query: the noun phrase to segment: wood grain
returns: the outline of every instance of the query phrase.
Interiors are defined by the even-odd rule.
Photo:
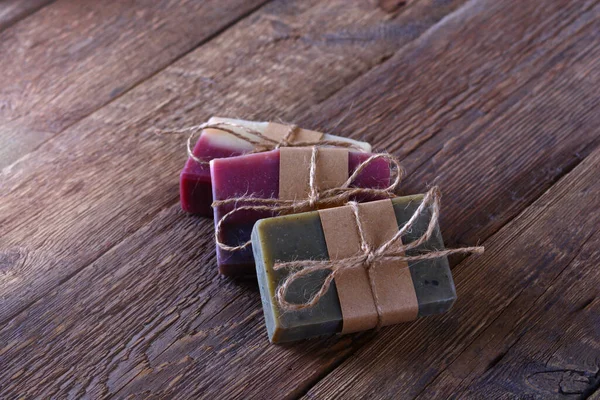
[[[471,2],[433,31],[357,83],[348,87],[301,120],[306,125],[328,124],[324,120],[336,121],[344,112],[345,105],[353,104],[353,118],[347,118],[337,127],[336,132],[352,132],[383,149],[395,151],[407,170],[404,193],[424,191],[428,185],[439,184],[446,193],[445,206],[452,211],[442,215],[441,225],[452,229],[445,238],[450,244],[473,244],[490,236],[584,158],[600,141],[597,131],[599,98],[596,94],[600,49],[597,45],[600,29],[597,21],[600,14],[597,2],[551,2],[547,7],[537,7],[534,3],[517,7],[511,2]]]
[[[466,107],[457,107],[452,113],[452,118],[439,125],[440,132],[415,150],[407,152],[408,166],[413,160],[425,159],[428,147],[433,159],[419,167],[407,182],[408,191],[413,191],[424,184],[417,179],[424,179],[428,182],[436,181],[443,186],[446,199],[442,224],[449,243],[473,243],[479,238],[483,239],[517,213],[535,196],[531,192],[541,193],[575,164],[597,144],[596,122],[579,131],[580,123],[596,113],[597,104],[583,111],[598,98],[591,92],[575,101],[571,95],[581,92],[578,86],[597,87],[599,78],[586,73],[597,68],[598,52],[591,51],[588,61],[576,66],[565,64],[586,32],[598,32],[598,27],[593,25],[598,15],[597,5],[567,19],[571,27],[556,24],[557,32],[573,34],[569,41],[565,36],[556,35],[543,24],[541,32],[559,43],[558,52],[548,52],[550,63],[532,59],[544,66],[544,70],[532,72],[539,81],[529,81],[527,89],[504,98],[497,93],[494,101],[499,110],[489,109],[480,119],[492,118],[485,124],[472,124],[471,110],[481,108],[478,102],[466,101]],[[388,395],[395,390],[407,396],[418,394],[430,380],[443,370],[451,355],[434,353],[431,348],[424,353],[432,359],[421,359],[412,353],[400,359],[401,365],[381,364],[388,369],[386,375],[378,367],[372,376],[382,376],[368,384],[354,376],[333,374],[330,382],[357,382],[346,390],[353,390],[358,386],[357,396],[364,395],[379,386],[390,386]],[[401,355],[412,346],[421,349],[415,342],[419,336],[436,328],[432,325],[427,325],[402,337],[403,329],[395,332],[400,338],[377,350]],[[374,348],[370,348],[352,364],[363,369],[373,361]],[[535,43],[536,55],[543,56],[546,47],[537,43],[534,36],[526,34],[529,43]],[[328,391],[316,389],[308,394],[322,395],[333,393],[341,388],[332,383]],[[464,337],[445,345],[454,352]],[[505,58],[518,63],[519,54],[504,53]],[[442,132],[453,124],[459,127],[458,131],[451,128],[453,137]],[[399,377],[396,371],[403,371],[401,383],[386,385]],[[530,76],[526,67],[519,69],[519,76],[526,78]],[[456,42],[457,37],[449,37],[449,41],[462,49],[466,44]],[[469,55],[481,58],[476,47],[470,47]],[[587,44],[581,42],[580,54],[588,54]],[[506,20],[497,23],[505,23],[508,31],[518,32]],[[430,362],[434,365],[425,372],[419,367]],[[473,321],[467,326],[479,328],[480,321]],[[545,9],[557,13],[560,19],[563,9]],[[481,38],[488,52],[492,43]],[[403,79],[395,88],[411,84]],[[452,70],[452,64],[441,63],[446,70]],[[514,49],[519,49],[519,41],[512,40]],[[357,93],[361,88],[350,88],[349,93]],[[471,298],[473,293],[459,293],[459,298],[466,295]],[[421,71],[427,70],[427,64],[420,63]],[[480,101],[484,104],[490,100],[483,95]],[[470,25],[465,21],[458,20],[460,26]],[[575,129],[578,139],[571,143]],[[496,13],[492,4],[487,12]],[[407,365],[408,360],[415,362],[414,367]],[[390,130],[380,134],[389,137]],[[495,64],[504,71],[506,66]],[[463,29],[460,35],[468,37]],[[573,72],[563,73],[569,68]],[[511,106],[507,112],[505,104]],[[579,115],[577,108],[584,112]]]
[[[0,33],[0,54],[3,54],[0,86],[0,168],[8,165],[57,134],[117,97],[213,36],[262,4],[266,0],[215,0],[207,2],[165,0],[141,5],[126,1],[105,1],[101,2],[62,0],[45,7],[30,17]]]
[[[324,379],[306,397],[325,398],[331,396],[387,398],[391,395],[411,397],[421,393],[423,398],[446,398],[456,392],[462,380],[460,372],[489,367],[489,377],[484,373],[481,385],[474,384],[470,391],[484,395],[488,388],[493,399],[493,391],[546,397],[556,393],[557,388],[549,382],[534,387],[526,382],[530,373],[570,367],[568,360],[555,359],[546,366],[518,363],[524,369],[505,381],[508,386],[500,387],[503,383],[493,372],[505,354],[521,349],[523,357],[538,358],[550,357],[562,347],[576,347],[582,340],[591,358],[581,357],[580,362],[597,360],[586,366],[589,386],[595,382],[593,376],[597,372],[600,347],[593,327],[599,326],[599,315],[585,311],[582,316],[568,315],[599,294],[597,282],[600,277],[590,252],[595,252],[600,218],[594,211],[599,205],[600,183],[597,179],[600,169],[600,150],[596,150],[592,155],[516,218],[485,243],[487,252],[481,257],[469,259],[454,269],[459,299],[452,312],[444,316],[421,321],[411,326],[392,328],[370,343]],[[442,376],[447,378],[445,387],[421,392],[429,380],[436,377],[458,356]],[[535,340],[535,334],[555,335],[555,339],[536,346],[525,344],[529,340]],[[571,333],[559,319],[582,318],[591,325],[576,324]],[[537,333],[534,328],[538,318],[540,324],[554,325],[554,329],[542,328]],[[522,344],[512,348],[517,340]]]
[[[0,181],[7,195],[0,207],[0,222],[8,234],[3,237],[0,247],[13,261],[6,268],[6,276],[0,283],[4,299],[0,304],[0,321],[6,319],[85,267],[124,238],[145,224],[162,209],[178,201],[178,173],[185,160],[184,139],[156,136],[154,126],[183,126],[207,119],[212,114],[263,118],[289,118],[319,102],[413,37],[394,36],[394,40],[375,36],[366,47],[362,41],[338,41],[335,37],[348,37],[350,28],[360,21],[361,29],[354,28],[354,32],[378,31],[380,27],[404,26],[403,17],[388,21],[388,15],[374,6],[358,3],[349,8],[343,1],[325,3],[314,1],[300,4],[277,3],[265,8],[140,86],[64,132],[39,150],[3,171]],[[424,2],[421,9],[411,9],[410,19],[423,12],[423,24],[433,20]],[[265,97],[265,87],[269,87],[268,98],[278,101],[255,101]]]
[[[532,207],[526,207],[596,147],[598,68],[594,3],[545,2],[543,6],[511,2],[471,1],[388,61],[325,102],[321,102],[412,38],[401,35],[407,25],[402,16],[388,24],[381,12],[341,3],[273,3],[51,141],[43,152],[38,150],[3,172],[0,182],[8,191],[7,200],[0,205],[0,223],[11,235],[1,238],[0,312],[8,319],[0,334],[0,393],[49,397],[150,396],[224,398],[292,398],[321,382],[308,396],[339,394],[351,387],[359,394],[419,393],[452,361],[514,303],[523,316],[571,263],[581,238],[591,237],[597,218],[592,212],[593,200],[582,202],[583,209],[566,210],[565,201],[581,199],[567,189],[583,190],[581,180],[598,169],[596,152]],[[222,112],[244,117],[293,119],[305,125],[373,140],[379,147],[390,147],[403,157],[413,174],[404,190],[417,192],[426,186],[416,178],[444,174],[444,230],[450,245],[490,237],[517,214],[528,208],[518,219],[486,242],[492,250],[483,259],[469,260],[455,269],[461,301],[451,314],[384,330],[374,341],[372,333],[279,346],[268,345],[255,282],[233,282],[215,276],[211,222],[183,215],[176,204],[176,173],[183,159],[182,146],[147,133],[152,125],[182,125]],[[539,232],[553,231],[552,215],[575,222],[559,236],[539,237]],[[321,379],[367,342],[367,346],[335,373]],[[383,359],[395,369],[381,372],[375,361]],[[535,244],[552,251],[537,257]],[[418,362],[403,367],[402,362],[418,355]],[[351,364],[359,374],[345,374]],[[476,395],[478,388],[459,387]],[[587,336],[572,333],[573,341]],[[597,195],[595,180],[589,192]]]
[[[583,240],[569,265],[557,278],[548,289],[525,314],[516,312],[511,316],[511,308],[479,337],[475,343],[469,347],[469,361],[463,356],[448,369],[452,375],[462,377],[460,382],[454,381],[452,385],[445,385],[445,390],[452,386],[457,398],[466,397],[498,397],[509,394],[542,398],[585,398],[600,388],[600,336],[597,331],[600,326],[600,271],[597,267],[600,261],[600,233],[597,229],[591,236]],[[428,387],[420,397],[429,399],[434,397],[442,398],[450,393],[438,390],[440,386]],[[506,335],[502,343],[498,343],[498,336]],[[479,369],[482,363],[487,363],[483,372]],[[507,327],[512,327],[512,331],[507,332]],[[517,322],[516,315],[521,317]],[[512,321],[505,325],[506,320]],[[473,357],[475,349],[477,356]]]
[[[0,3],[0,31],[4,30],[18,21],[32,14],[41,8],[53,1],[54,0],[5,0]]]
[[[445,8],[425,2],[392,20],[383,12],[358,3],[350,8],[346,2],[306,2],[273,4],[98,112],[47,143],[43,152],[38,150],[3,172],[2,184],[9,194],[2,206],[2,223],[11,234],[3,238],[2,312],[9,320],[0,343],[7,343],[1,352],[4,369],[3,393],[86,394],[119,393],[130,380],[156,370],[146,362],[150,336],[155,338],[156,357],[171,348],[177,350],[192,328],[202,336],[211,332],[199,327],[207,311],[217,331],[224,317],[238,327],[261,317],[255,290],[244,295],[239,286],[215,279],[211,245],[197,240],[198,236],[210,238],[210,221],[196,221],[185,238],[178,236],[185,231],[178,223],[188,223],[174,206],[150,225],[169,232],[166,244],[185,259],[163,264],[164,269],[155,270],[157,253],[149,254],[146,248],[137,260],[125,261],[137,242],[144,248],[148,243],[144,228],[119,247],[113,246],[148,222],[159,210],[177,201],[177,172],[185,159],[183,143],[155,136],[149,129],[159,122],[168,126],[187,124],[214,113],[292,116],[327,97],[421,32],[460,2],[446,2]],[[29,347],[47,348],[37,340],[52,337],[61,341],[40,365],[38,357],[16,358],[17,353]],[[164,314],[166,303],[177,304],[188,296],[182,287],[189,284],[189,318],[202,317],[183,326],[171,323],[180,320],[178,307]],[[208,253],[209,259],[189,259],[190,253],[175,246],[185,242],[200,254]],[[246,96],[261,98],[267,86],[276,102],[248,103]],[[224,304],[236,299],[254,307],[250,314],[236,304],[223,311]],[[62,320],[64,304],[78,304],[70,310],[82,316]],[[174,279],[155,292],[149,286],[165,281],[165,272]],[[212,281],[204,295],[197,279]],[[292,385],[297,390],[313,380],[314,376]],[[140,290],[158,300],[156,304],[140,297]],[[101,326],[118,327],[109,334],[101,334]],[[264,345],[262,328],[254,340]],[[97,339],[86,339],[95,325]],[[166,255],[165,248],[157,244],[151,247]],[[293,26],[298,39],[287,39]],[[421,12],[423,16],[416,28],[411,27]],[[126,310],[128,304],[136,308],[135,316]],[[159,378],[154,386],[167,391]],[[136,389],[137,381],[129,385],[129,391]],[[172,274],[168,270],[188,266]],[[149,281],[139,282],[140,277],[153,278]],[[105,260],[114,253],[118,259]]]

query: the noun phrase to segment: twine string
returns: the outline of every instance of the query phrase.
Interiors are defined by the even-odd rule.
[[[293,270],[278,287],[276,293],[276,300],[283,311],[297,311],[314,307],[327,292],[339,271],[355,268],[365,268],[368,275],[371,292],[377,313],[377,330],[382,326],[382,312],[373,271],[383,261],[403,261],[407,262],[439,258],[454,254],[482,254],[485,248],[480,246],[432,251],[413,256],[407,256],[406,251],[416,248],[430,239],[438,223],[441,194],[438,188],[434,187],[427,192],[423,200],[411,217],[398,231],[393,237],[377,248],[373,248],[367,241],[363,225],[360,218],[358,203],[353,201],[347,201],[354,196],[366,195],[384,198],[393,198],[405,172],[397,159],[388,153],[375,154],[360,164],[341,186],[320,191],[316,183],[316,168],[318,153],[318,146],[331,146],[364,150],[351,142],[330,140],[321,140],[317,142],[296,142],[292,140],[299,129],[296,125],[290,125],[287,133],[280,141],[270,138],[259,131],[233,122],[210,123],[201,124],[180,129],[160,130],[161,133],[189,134],[187,141],[187,155],[199,164],[208,165],[210,161],[202,160],[193,154],[193,138],[204,129],[216,129],[227,133],[252,145],[255,149],[248,153],[262,152],[285,147],[303,147],[312,146],[309,181],[309,193],[308,198],[301,200],[266,199],[247,196],[214,201],[212,207],[235,203],[236,207],[224,215],[217,224],[215,234],[217,245],[224,250],[233,251],[242,250],[251,244],[251,240],[236,246],[229,246],[219,239],[226,221],[236,213],[244,211],[297,212],[311,210],[325,206],[339,205],[348,202],[353,212],[361,243],[360,251],[357,255],[340,260],[310,260],[275,263],[274,270],[288,269]],[[393,180],[388,187],[381,189],[350,187],[363,170],[377,159],[386,159],[391,165]],[[324,270],[330,271],[317,292],[304,303],[290,303],[285,298],[291,285],[300,278]],[[431,217],[426,231],[415,240],[407,244],[402,243],[401,238],[409,231],[426,208],[431,208]],[[238,207],[237,203],[250,203]],[[245,132],[240,134],[235,129]]]
[[[193,141],[196,135],[206,129],[213,129],[225,132],[252,145],[254,149],[246,154],[268,151],[284,147],[305,147],[317,145],[322,146],[331,146],[347,148],[359,151],[364,153],[364,149],[354,143],[340,140],[320,140],[316,142],[302,142],[292,141],[299,129],[297,125],[290,125],[288,131],[284,137],[279,141],[269,137],[257,130],[243,125],[231,122],[224,122],[210,123],[206,122],[201,124],[179,129],[158,130],[159,133],[166,134],[188,134],[187,143],[187,153],[189,157],[199,164],[208,166],[210,161],[199,159],[193,152]],[[243,133],[239,133],[235,129],[242,131]]]
[[[484,253],[484,247],[480,246],[441,250],[438,250],[407,257],[406,251],[416,248],[430,239],[438,224],[441,194],[437,187],[433,187],[427,192],[422,201],[411,217],[398,231],[393,237],[377,248],[373,248],[367,241],[363,225],[360,218],[358,203],[354,202],[348,203],[352,208],[361,243],[361,251],[354,256],[339,260],[301,260],[276,263],[273,268],[277,270],[288,269],[292,271],[276,289],[276,300],[282,310],[287,311],[297,311],[314,307],[327,292],[336,275],[343,270],[355,268],[365,268],[368,273],[372,297],[377,311],[377,328],[381,327],[382,319],[382,313],[373,272],[382,261],[402,261],[406,262],[439,258],[453,254],[467,253],[480,254]],[[305,303],[293,303],[286,300],[286,296],[292,284],[302,277],[324,270],[330,271],[320,288]],[[402,244],[401,238],[411,229],[419,217],[428,207],[431,211],[431,216],[427,228],[424,233],[415,240],[407,244]],[[404,269],[409,267],[404,266],[399,268]]]
[[[366,256],[365,263],[364,263],[369,281],[370,292],[375,304],[377,315],[377,322],[376,329],[379,330],[382,324],[382,317],[383,313],[376,288],[376,284],[374,270],[375,263],[374,260],[375,254],[370,243],[366,239],[366,234],[360,217],[358,203],[356,202],[350,202],[350,206],[355,217],[356,225],[360,240],[362,253]]]
[[[363,161],[342,185],[335,188],[319,190],[316,177],[317,171],[316,167],[319,150],[319,146],[312,146],[309,179],[309,193],[306,199],[287,200],[272,198],[259,198],[251,196],[245,196],[214,201],[211,206],[216,207],[230,204],[234,204],[234,209],[226,213],[217,223],[215,230],[215,239],[218,246],[222,249],[228,251],[239,251],[251,245],[251,240],[232,246],[225,243],[221,240],[221,234],[227,221],[236,214],[245,211],[266,211],[274,213],[291,213],[307,211],[325,207],[344,204],[351,198],[358,196],[371,196],[375,198],[393,198],[401,182],[404,172],[397,158],[387,153],[376,154]],[[381,189],[351,187],[351,184],[355,181],[362,171],[375,161],[380,159],[387,160],[391,167],[391,173],[393,177],[389,186]]]
[[[287,147],[290,145],[290,141],[294,136],[298,130],[298,126],[294,125],[290,125],[288,128],[288,132],[286,134],[276,146],[275,149],[282,147]]]

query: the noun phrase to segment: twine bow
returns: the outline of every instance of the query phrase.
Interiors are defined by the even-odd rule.
[[[355,220],[361,243],[361,250],[357,255],[339,260],[303,260],[277,263],[273,266],[276,271],[286,269],[294,270],[278,287],[276,293],[276,300],[282,310],[287,311],[296,311],[314,307],[326,293],[339,271],[352,268],[365,268],[369,278],[371,292],[377,312],[377,328],[381,327],[382,317],[382,312],[373,273],[371,272],[383,261],[411,261],[433,259],[453,254],[464,253],[482,254],[484,250],[482,246],[440,250],[433,251],[413,256],[408,256],[404,253],[421,245],[429,240],[434,232],[438,222],[441,194],[437,187],[433,187],[427,192],[418,208],[411,217],[393,237],[376,249],[367,242],[364,229],[360,218],[358,203],[354,202],[349,203],[355,216]],[[325,279],[319,290],[315,293],[305,303],[292,303],[287,301],[285,297],[291,285],[301,277],[323,270],[332,271]],[[408,232],[410,232],[414,224],[428,206],[431,210],[431,217],[426,231],[415,240],[407,244],[402,244],[401,238]]]
[[[365,195],[372,196],[376,198],[391,198],[396,196],[395,191],[399,187],[404,171],[397,158],[387,153],[375,154],[361,163],[341,186],[335,188],[320,190],[317,185],[316,172],[317,159],[320,149],[316,146],[312,146],[309,177],[309,193],[307,199],[295,200],[285,200],[273,198],[259,198],[248,196],[218,200],[212,203],[213,207],[230,204],[236,204],[235,208],[224,215],[217,223],[215,230],[215,239],[218,246],[222,249],[228,251],[236,251],[241,250],[251,245],[251,240],[236,246],[231,246],[222,242],[220,238],[225,222],[233,215],[244,210],[294,213],[307,211],[330,206],[342,205],[354,196]],[[350,187],[350,186],[365,168],[378,159],[388,160],[392,167],[393,181],[388,187],[382,189]],[[251,203],[247,205],[237,206],[241,203]]]
[[[208,165],[209,161],[203,160],[195,156],[193,152],[193,140],[197,133],[205,129],[215,129],[225,132],[254,146],[254,149],[246,154],[268,151],[284,147],[306,147],[316,145],[342,147],[364,152],[365,150],[351,142],[332,140],[320,140],[316,142],[297,142],[293,141],[294,135],[298,132],[299,127],[295,125],[290,125],[286,135],[279,141],[265,135],[257,130],[238,124],[231,122],[224,122],[210,123],[206,122],[201,124],[180,129],[166,130],[159,130],[159,132],[167,134],[174,134],[189,133],[187,141],[187,155],[196,162],[203,165]],[[238,129],[247,133],[248,135],[237,132],[233,129]]]

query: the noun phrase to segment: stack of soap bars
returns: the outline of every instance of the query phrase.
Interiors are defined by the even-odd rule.
[[[401,197],[380,196],[380,191],[389,187],[393,175],[388,159],[373,157],[370,144],[277,123],[244,121],[212,117],[202,131],[182,172],[180,182],[181,206],[186,211],[204,216],[214,215],[219,273],[234,277],[256,275],[260,289],[269,341],[278,343],[337,333],[349,333],[411,320],[419,317],[447,311],[456,299],[455,288],[446,256],[422,259],[412,256],[444,250],[444,246],[436,220],[432,222],[431,210],[424,206],[424,195]],[[405,252],[379,260],[359,258],[365,249],[381,247],[395,236]],[[355,190],[341,201],[320,201],[325,192],[331,197],[340,189]],[[367,262],[377,262],[373,275],[362,265]],[[403,229],[408,222],[411,229]]]

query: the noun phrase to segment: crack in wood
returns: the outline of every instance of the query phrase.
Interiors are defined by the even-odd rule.
[[[8,0],[1,3],[0,6],[0,32],[5,30],[36,13],[42,9],[55,1],[56,0],[31,0],[27,1],[23,0]]]

